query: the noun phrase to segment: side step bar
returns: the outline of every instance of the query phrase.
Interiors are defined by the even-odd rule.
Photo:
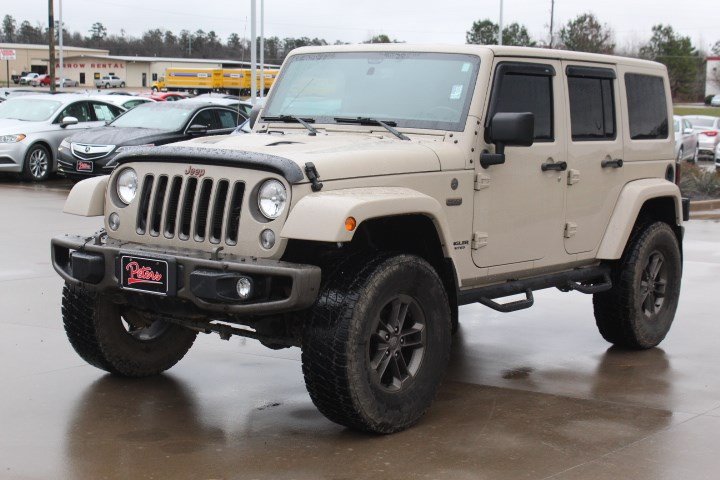
[[[566,292],[572,290],[587,294],[592,294],[608,290],[613,286],[610,276],[610,268],[607,264],[594,267],[586,267],[563,272],[545,275],[519,280],[513,280],[498,284],[458,292],[458,304],[463,305],[473,303],[480,303],[491,308],[504,313],[511,312],[531,307],[534,303],[533,291],[555,287]],[[526,295],[525,299],[502,304],[494,301],[501,298],[524,293]]]

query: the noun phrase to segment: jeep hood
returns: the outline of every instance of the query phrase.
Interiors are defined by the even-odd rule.
[[[221,150],[238,154],[245,152],[286,159],[296,164],[304,172],[306,162],[310,162],[314,164],[319,174],[321,181],[356,177],[440,171],[440,162],[435,152],[425,144],[415,141],[407,141],[368,134],[351,134],[335,133],[312,136],[305,134],[250,134],[205,137],[158,148],[171,148],[180,150],[184,147],[192,147],[197,152],[202,149]],[[212,155],[201,161],[205,163],[212,163]]]

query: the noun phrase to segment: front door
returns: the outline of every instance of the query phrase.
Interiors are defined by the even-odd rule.
[[[83,72],[82,71],[79,75],[79,84],[81,85],[85,85],[85,73]]]
[[[563,216],[566,172],[560,169],[543,169],[543,164],[557,164],[553,168],[559,168],[565,160],[565,97],[559,61],[541,59],[527,60],[511,58],[496,58],[493,68],[494,76],[490,98],[484,120],[486,131],[493,114],[500,112],[531,112],[535,115],[534,144],[529,147],[506,147],[506,163],[483,169],[477,161],[476,173],[472,248],[474,264],[479,267],[490,267],[488,274],[511,272],[532,268],[535,262],[547,257],[555,257],[563,251],[562,240]]]
[[[142,87],[147,87],[147,73],[143,72],[142,75]]]
[[[568,254],[589,252],[598,247],[623,184],[622,177],[626,169],[622,168],[623,147],[619,105],[620,97],[615,66],[597,65],[565,61],[562,66],[565,72],[568,92],[568,103],[567,110],[571,127],[564,133],[568,142],[568,184],[567,189],[565,246]]]

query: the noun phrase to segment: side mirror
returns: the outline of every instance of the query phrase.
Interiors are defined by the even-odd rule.
[[[255,104],[252,108],[249,114],[249,125],[250,129],[254,128],[254,126],[259,116],[262,109],[262,106],[259,104]]]
[[[63,117],[60,123],[60,127],[64,128],[70,125],[75,125],[79,123],[78,119],[75,117],[69,116],[65,116],[67,117]]]
[[[491,142],[495,144],[496,150],[495,154],[489,153],[482,153],[480,159],[480,163],[483,168],[487,168],[492,165],[501,164],[505,162],[505,156],[504,151],[506,146],[532,146],[534,139],[534,114],[529,112],[523,112],[519,113],[511,112],[499,112],[493,116],[489,126],[489,137]]]
[[[194,124],[189,127],[188,128],[187,133],[191,135],[202,135],[207,134],[209,128],[205,125],[198,124]]]
[[[683,133],[686,135],[689,135],[693,133],[694,132],[693,128],[686,128]]]

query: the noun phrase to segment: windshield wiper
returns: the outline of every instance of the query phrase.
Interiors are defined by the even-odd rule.
[[[279,115],[277,116],[263,116],[261,120],[272,121],[278,121],[288,123],[298,123],[310,131],[309,136],[316,136],[318,132],[309,122],[314,122],[314,119],[304,119],[297,116],[291,115]]]
[[[393,127],[397,125],[395,121],[387,121],[387,122],[372,118],[366,117],[344,118],[346,117],[335,117],[334,120],[338,123],[352,123],[362,125],[376,125],[384,127],[385,129],[398,138],[402,140],[409,140],[411,139],[394,128]]]

